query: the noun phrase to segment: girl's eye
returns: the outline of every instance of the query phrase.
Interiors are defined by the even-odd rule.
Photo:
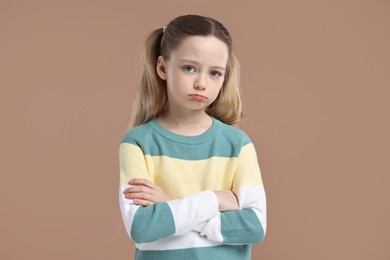
[[[185,71],[190,72],[194,72],[195,70],[196,69],[192,66],[186,65],[188,66],[184,66],[183,69]]]
[[[210,74],[210,76],[214,78],[221,77],[222,75],[223,74],[217,71],[211,71]]]

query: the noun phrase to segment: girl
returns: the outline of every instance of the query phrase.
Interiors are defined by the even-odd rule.
[[[127,231],[136,244],[136,259],[158,260],[187,259],[238,260],[251,258],[251,244],[262,242],[266,228],[266,199],[255,150],[251,141],[245,133],[232,125],[239,121],[241,114],[241,102],[239,92],[239,65],[232,51],[232,42],[230,34],[222,24],[211,18],[194,15],[188,15],[175,18],[166,27],[153,31],[146,40],[144,56],[144,68],[141,85],[135,103],[135,117],[133,121],[134,127],[125,134],[120,146],[120,205],[124,223]]]

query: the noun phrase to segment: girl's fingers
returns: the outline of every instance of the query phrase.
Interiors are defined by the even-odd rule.
[[[156,191],[158,188],[157,186],[153,188],[147,186],[141,185],[135,185],[125,189],[123,192],[123,194],[139,192],[145,193],[152,194],[156,193]]]
[[[217,196],[219,204],[219,211],[223,211],[234,210],[239,209],[238,199],[234,193],[230,191],[214,191]]]
[[[129,193],[125,194],[125,198],[128,199],[139,199],[151,201],[155,201],[153,199],[153,195],[145,193],[137,192],[133,193]]]
[[[145,193],[152,194],[153,192],[154,191],[150,188],[146,186],[133,186],[131,187],[130,187],[126,189],[125,189],[123,193],[125,194],[130,193]]]
[[[128,183],[128,184],[133,185],[141,185],[146,186],[150,188],[155,188],[156,185],[150,181],[146,179],[138,178],[134,179],[131,179]]]
[[[126,199],[133,199],[131,200],[138,199],[148,201],[154,204],[156,202],[162,202],[172,200],[172,198],[164,192],[161,188],[150,181],[146,179],[133,179],[128,182],[132,186],[128,188],[127,188],[123,191],[123,195],[124,193]]]
[[[134,199],[133,202],[135,205],[144,206],[150,206],[154,205],[154,202],[146,200],[140,199]]]

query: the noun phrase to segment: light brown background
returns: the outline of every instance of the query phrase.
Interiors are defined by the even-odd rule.
[[[156,28],[161,27],[178,15],[193,13],[211,16],[223,22],[233,34],[235,51],[242,65],[245,117],[241,126],[252,138],[256,146],[268,197],[268,233],[264,242],[253,249],[253,259],[317,259],[390,259],[389,157],[390,151],[390,89],[390,2],[377,0],[357,1],[264,0],[260,1],[121,1],[117,0],[97,1],[0,1],[1,168],[0,207],[1,211],[0,234],[0,259],[133,259],[133,245],[125,233],[119,211],[117,198],[118,176],[118,151],[120,140],[127,129],[135,87],[140,79],[139,52],[146,34]]]

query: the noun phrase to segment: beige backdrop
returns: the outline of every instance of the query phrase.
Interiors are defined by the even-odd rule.
[[[2,0],[0,4],[0,67],[1,105],[0,259],[56,259],[97,259],[133,259],[133,244],[125,233],[118,207],[118,151],[120,140],[127,129],[135,87],[140,79],[139,53],[144,38],[149,31],[165,25],[175,16],[191,13],[213,16],[225,24],[233,35],[235,51],[242,65],[245,117],[241,126],[252,138],[256,146],[268,197],[268,233],[264,242],[253,247],[254,259],[286,260],[371,259],[380,260],[390,259],[389,235],[390,229],[389,185],[390,177],[390,89],[390,2],[377,0],[363,1],[354,0],[320,1],[298,0],[228,1],[158,1],[82,0],[72,1],[38,0],[32,1]]]

